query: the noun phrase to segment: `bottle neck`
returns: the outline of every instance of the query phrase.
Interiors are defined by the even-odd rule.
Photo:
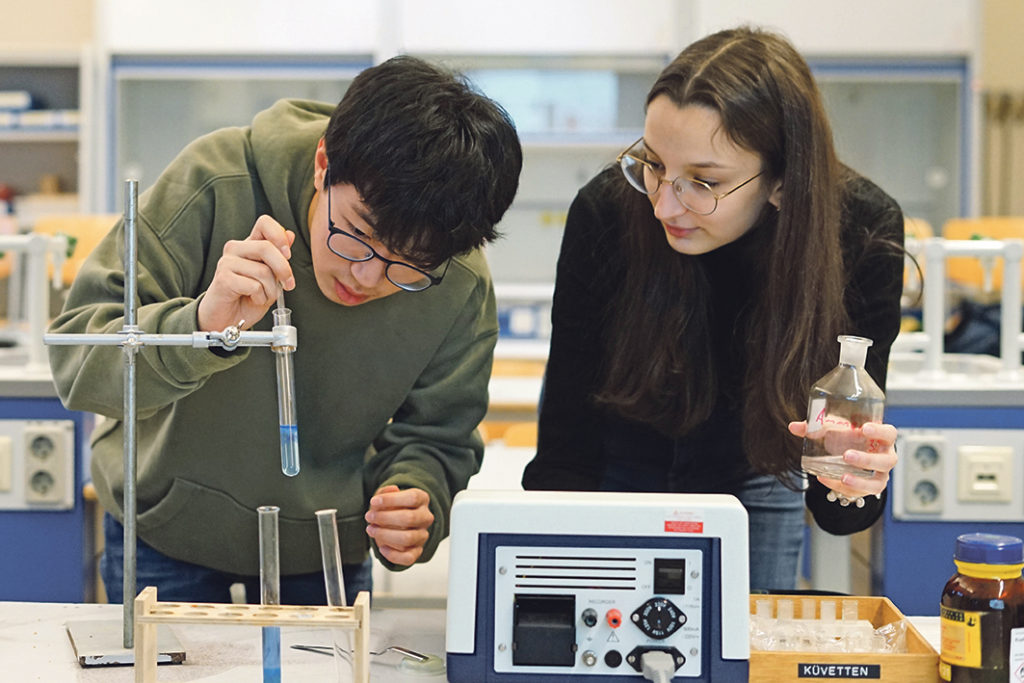
[[[974,578],[991,579],[1016,579],[1022,577],[1022,570],[1024,570],[1024,564],[1009,564],[1005,565],[997,564],[971,563],[958,560],[954,560],[956,567],[960,573]]]
[[[867,346],[847,344],[841,345],[839,365],[848,365],[856,367],[863,368],[866,358],[867,350]]]

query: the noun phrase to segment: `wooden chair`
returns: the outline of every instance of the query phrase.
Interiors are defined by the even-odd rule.
[[[511,447],[536,448],[537,440],[538,426],[536,422],[513,423],[504,431],[503,440],[506,446]]]
[[[1024,217],[985,216],[973,218],[957,218],[947,221],[943,228],[943,238],[950,240],[991,239],[995,240],[1012,239],[1024,239]],[[1002,284],[1003,266],[1002,259],[997,259],[987,267],[980,259],[967,257],[954,257],[947,260],[947,279],[953,283],[974,291],[985,293],[998,292]]]
[[[904,292],[916,293],[920,291],[922,286],[923,266],[923,260],[916,252],[914,256],[918,263],[917,267],[909,257],[905,258],[905,264],[903,280]],[[934,231],[930,223],[925,219],[909,216],[905,216],[905,238],[921,241],[934,237]]]
[[[934,231],[930,223],[925,219],[909,216],[905,216],[905,236],[911,238],[921,240],[934,237]]]
[[[492,421],[486,420],[480,424],[478,429],[485,444],[499,443],[509,447],[535,447],[537,442],[537,422]]]
[[[120,214],[72,214],[64,215],[41,216],[33,227],[33,231],[49,235],[64,234],[76,240],[73,253],[64,263],[61,275],[65,287],[71,284],[85,259],[120,218]]]

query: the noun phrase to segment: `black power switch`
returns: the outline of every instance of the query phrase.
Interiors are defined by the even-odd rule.
[[[576,641],[576,612],[574,595],[522,595],[516,594],[514,606],[513,641],[512,662],[514,666],[560,666],[571,667],[575,665]]]

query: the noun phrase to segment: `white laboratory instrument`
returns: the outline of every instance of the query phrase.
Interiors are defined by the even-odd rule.
[[[669,654],[675,666],[673,681],[734,681],[747,679],[749,654],[748,524],[746,511],[733,495],[693,494],[465,490],[456,495],[452,510],[446,641],[448,678],[452,683],[522,681],[556,673],[561,681],[583,682],[643,680],[640,671],[644,653],[658,651]]]

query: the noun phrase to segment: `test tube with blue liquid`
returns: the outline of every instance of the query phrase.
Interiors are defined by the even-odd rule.
[[[295,344],[272,345],[276,359],[279,417],[280,441],[282,472],[287,476],[296,476],[300,471],[297,424],[295,402],[294,356]],[[273,312],[274,330],[276,333],[280,327],[291,327],[291,310],[284,306],[283,289],[278,289],[278,305]]]
[[[279,506],[262,506],[258,508],[261,594],[261,605],[280,605],[280,587],[278,521]],[[281,683],[281,660],[280,627],[264,626],[262,630],[263,683]]]

